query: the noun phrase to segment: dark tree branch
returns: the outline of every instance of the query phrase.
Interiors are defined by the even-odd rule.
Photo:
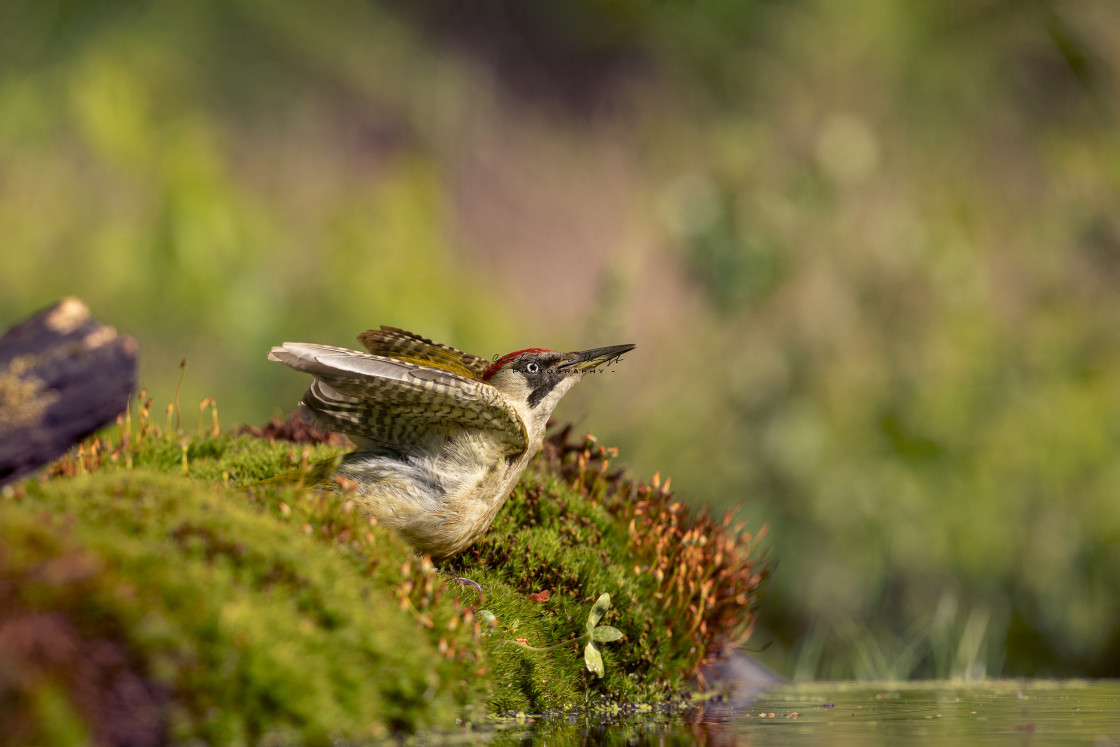
[[[115,419],[125,409],[135,383],[138,342],[93,319],[87,306],[76,298],[68,298],[7,331],[0,339],[0,485],[9,482],[60,456],[81,439]]]

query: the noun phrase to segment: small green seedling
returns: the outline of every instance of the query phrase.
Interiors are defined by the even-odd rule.
[[[539,652],[547,652],[568,644],[588,639],[584,652],[585,663],[589,671],[602,678],[604,674],[604,664],[600,651],[595,644],[616,641],[623,637],[623,633],[616,628],[609,626],[599,626],[598,623],[609,609],[611,601],[609,593],[603,593],[594,604],[589,613],[586,625],[586,632],[581,636],[547,647],[535,647],[517,640],[509,640],[503,641],[530,651]],[[487,609],[478,612],[479,617],[489,623],[495,617]]]
[[[609,593],[603,593],[593,606],[588,616],[585,636],[591,637],[584,650],[585,662],[588,670],[602,678],[604,674],[604,664],[601,654],[595,644],[615,641],[622,637],[622,632],[616,628],[609,626],[597,626],[597,624],[609,608],[611,602]]]

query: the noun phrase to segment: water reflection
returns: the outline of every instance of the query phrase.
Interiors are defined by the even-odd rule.
[[[940,682],[904,683],[816,683],[804,685],[779,685],[767,691],[704,702],[678,716],[657,715],[591,723],[579,716],[559,721],[541,721],[523,730],[502,734],[495,743],[521,743],[635,745],[711,744],[716,745],[884,745],[888,744],[953,745],[972,743],[1022,745],[1081,744],[1100,746],[1120,745],[1120,681],[1081,681],[1061,682],[1016,680],[964,684]]]

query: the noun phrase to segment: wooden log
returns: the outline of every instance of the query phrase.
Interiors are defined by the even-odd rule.
[[[138,342],[93,319],[87,306],[77,298],[68,298],[23,322],[0,337],[0,485],[16,479],[64,454],[70,447],[99,428],[110,423],[126,408],[136,381]]]

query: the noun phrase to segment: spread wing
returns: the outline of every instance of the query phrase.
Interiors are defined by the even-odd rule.
[[[467,378],[480,379],[491,363],[483,358],[463,352],[451,347],[401,329],[382,325],[379,330],[369,330],[358,336],[359,341],[374,355],[440,368]]]
[[[406,452],[449,424],[490,431],[507,449],[507,454],[520,454],[527,446],[527,434],[519,416],[505,397],[491,385],[444,370],[415,364],[407,361],[335,347],[302,343],[285,343],[270,350],[269,359],[314,376],[315,380],[302,398],[301,404],[311,423],[321,429],[339,432],[398,451]]]

